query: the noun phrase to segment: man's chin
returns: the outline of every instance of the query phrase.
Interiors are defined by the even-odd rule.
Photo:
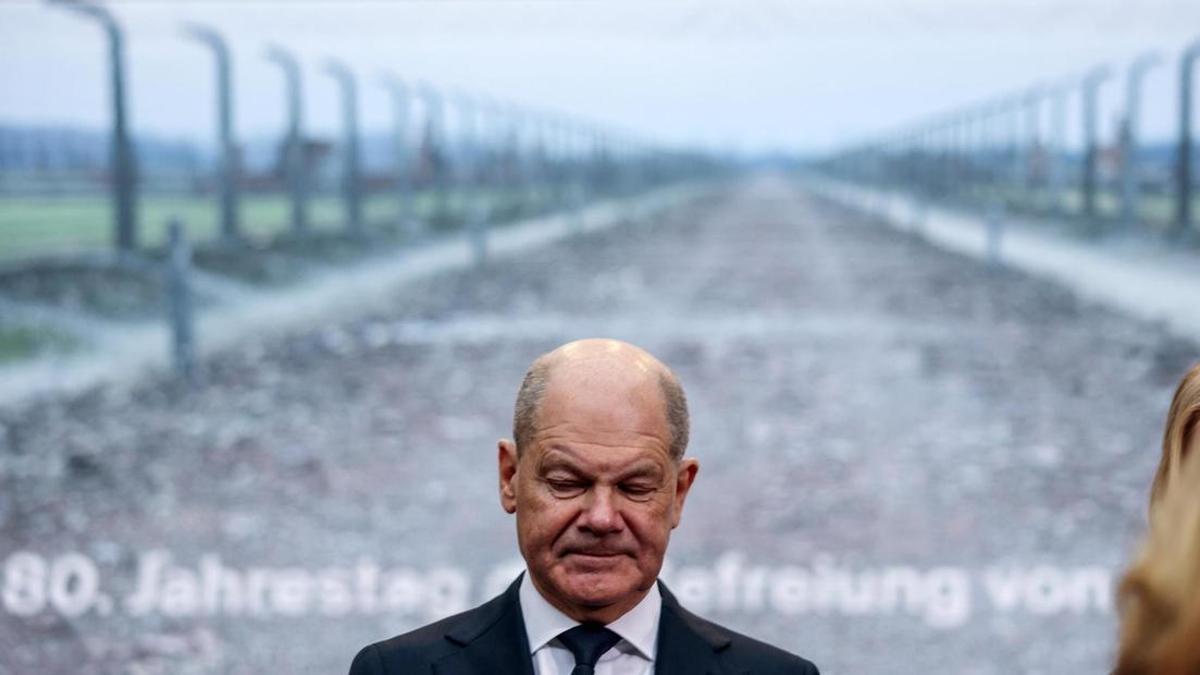
[[[600,608],[620,603],[631,596],[639,593],[638,582],[626,571],[620,570],[614,566],[606,569],[604,565],[582,565],[569,567],[558,585],[572,603],[582,606]]]

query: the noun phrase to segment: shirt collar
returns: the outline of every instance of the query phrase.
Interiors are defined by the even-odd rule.
[[[535,653],[555,639],[561,633],[579,624],[549,603],[533,585],[527,572],[522,578],[519,590],[519,599],[531,652]],[[662,601],[657,582],[655,583],[640,602],[633,608],[606,627],[618,635],[637,651],[644,658],[653,661],[656,655],[658,628]]]

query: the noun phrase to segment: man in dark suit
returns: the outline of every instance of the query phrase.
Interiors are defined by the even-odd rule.
[[[596,339],[569,343],[537,359],[527,372],[517,396],[512,440],[500,440],[498,451],[500,501],[505,510],[516,515],[518,543],[528,569],[500,596],[477,608],[362,649],[351,664],[352,675],[818,675],[815,666],[801,658],[696,617],[683,608],[658,578],[671,531],[679,524],[684,504],[699,469],[697,460],[684,457],[689,429],[686,399],[674,373],[648,353],[624,342]]]

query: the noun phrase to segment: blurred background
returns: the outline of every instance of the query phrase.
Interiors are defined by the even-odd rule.
[[[495,440],[510,434],[511,403],[528,362],[569,339],[607,335],[643,345],[677,371],[689,395],[700,474],[663,577],[694,611],[813,659],[825,673],[1097,673],[1109,668],[1116,640],[1113,588],[1139,540],[1166,407],[1178,379],[1200,356],[1200,155],[1195,138],[1200,8],[1195,2],[874,0],[793,2],[10,1],[0,4],[0,656],[0,673],[344,673],[358,648],[477,604],[505,587],[522,567],[512,525],[495,497]]]

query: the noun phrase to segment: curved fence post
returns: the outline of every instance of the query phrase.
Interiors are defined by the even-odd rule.
[[[389,93],[392,101],[393,111],[393,148],[395,167],[395,196],[397,200],[397,225],[407,234],[413,234],[412,227],[410,187],[408,179],[409,161],[409,145],[408,136],[410,99],[408,88],[401,79],[385,73],[382,83]]]
[[[291,210],[291,227],[295,233],[305,233],[309,228],[307,205],[307,172],[303,134],[303,120],[301,71],[297,60],[291,53],[279,47],[270,47],[266,57],[281,68],[285,77],[286,90],[285,94],[288,113],[288,128],[285,143],[284,159],[286,178],[289,187]]]
[[[464,209],[465,224],[476,264],[481,264],[487,259],[487,221],[485,197],[483,193],[484,186],[482,180],[479,146],[480,138],[478,123],[479,106],[467,95],[461,92],[455,92],[448,97],[455,104],[458,133],[461,150],[459,162]]]
[[[239,237],[237,183],[239,170],[236,144],[233,129],[233,104],[231,82],[231,60],[227,43],[215,30],[195,24],[188,24],[184,33],[208,46],[214,54],[217,70],[217,114],[220,155],[220,231],[223,238],[233,240]]]
[[[1194,64],[1200,57],[1200,39],[1196,39],[1184,52],[1180,60],[1180,90],[1178,160],[1176,199],[1176,221],[1172,233],[1174,237],[1190,232],[1192,225],[1192,177],[1193,147],[1191,131],[1192,113],[1191,106]]]
[[[1140,186],[1137,175],[1137,168],[1139,147],[1137,136],[1139,121],[1141,85],[1145,74],[1162,60],[1157,53],[1146,53],[1137,58],[1128,68],[1126,83],[1126,111],[1123,127],[1123,143],[1121,159],[1122,209],[1122,226],[1131,229],[1137,224]]]
[[[343,119],[343,159],[342,188],[347,230],[351,235],[360,236],[364,231],[362,216],[362,190],[357,111],[357,85],[355,76],[342,62],[335,60],[328,60],[325,70],[338,84],[341,90]]]
[[[1050,94],[1051,106],[1051,118],[1047,157],[1048,161],[1047,172],[1049,199],[1052,212],[1061,213],[1066,212],[1065,187],[1066,138],[1067,118],[1067,99],[1069,92],[1069,84],[1059,83],[1053,87]]]
[[[1099,66],[1089,71],[1082,80],[1082,113],[1084,144],[1083,168],[1081,184],[1082,196],[1082,213],[1088,219],[1094,218],[1096,214],[1097,162],[1098,157],[1096,121],[1097,113],[1097,100],[1100,88],[1104,82],[1112,74],[1108,66]]]
[[[1025,165],[1023,169],[1023,174],[1027,206],[1032,207],[1036,205],[1037,171],[1037,164],[1041,147],[1041,104],[1045,88],[1041,85],[1035,85],[1026,90],[1022,97],[1025,110],[1025,122],[1026,150],[1022,155]]]
[[[111,102],[112,106],[111,157],[110,163],[113,185],[114,225],[114,242],[119,252],[132,252],[138,245],[136,177],[135,155],[127,129],[124,66],[124,43],[122,30],[111,13],[103,7],[80,0],[51,0],[53,4],[73,11],[99,22],[104,29],[108,39]]]
[[[431,219],[437,227],[445,227],[450,216],[448,169],[448,148],[444,147],[443,138],[443,120],[444,108],[440,94],[429,83],[421,82],[417,88],[423,105],[424,139],[423,144],[425,168],[429,169],[434,196],[434,205]]]

